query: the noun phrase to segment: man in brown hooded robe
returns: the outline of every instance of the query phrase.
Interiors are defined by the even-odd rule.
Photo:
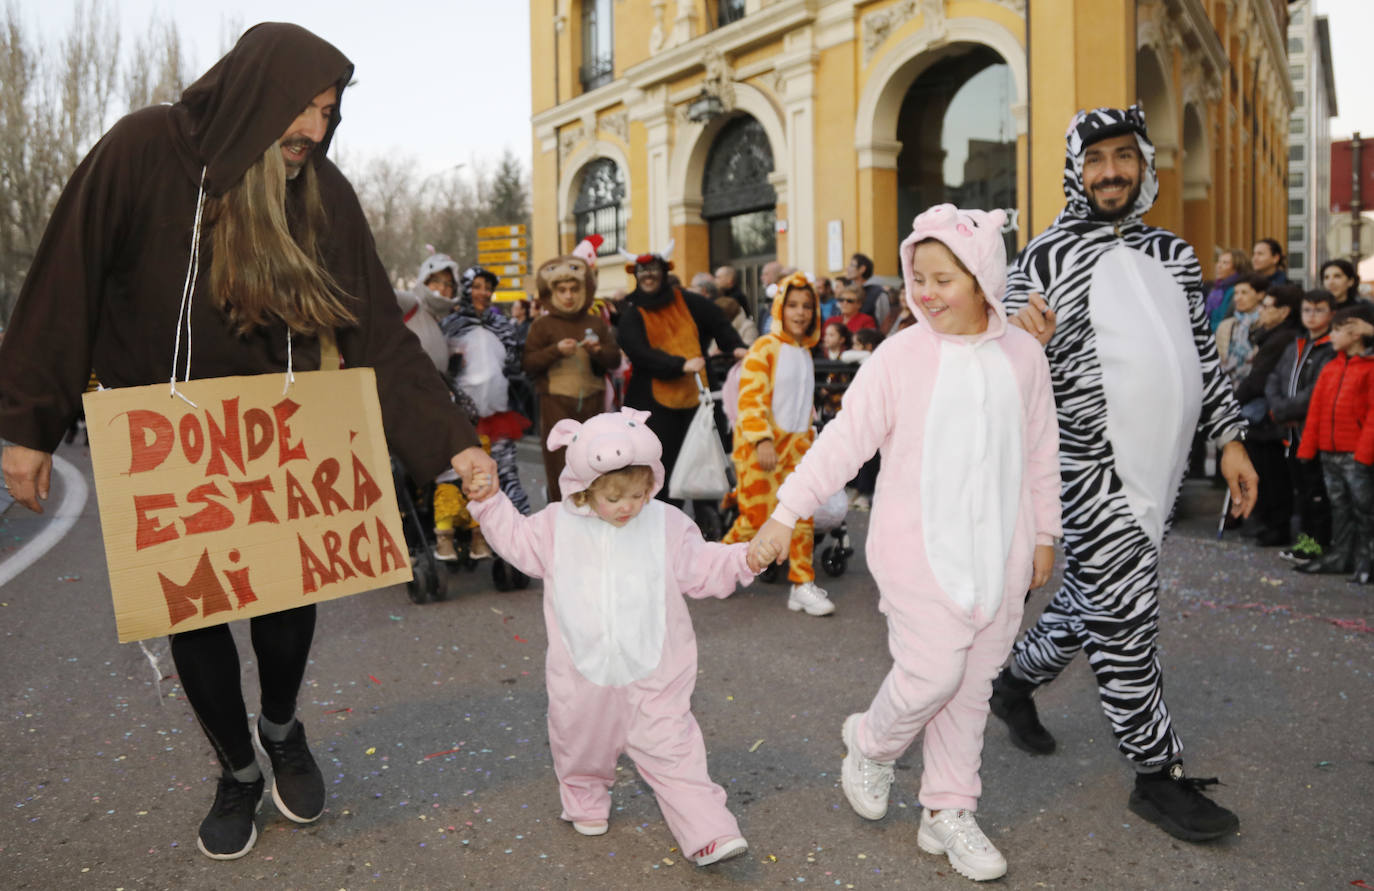
[[[182,336],[195,344],[186,377],[205,378],[346,366],[375,368],[387,440],[417,478],[431,478],[451,463],[477,497],[494,490],[496,474],[469,423],[454,408],[442,379],[405,326],[354,190],[326,155],[353,66],[337,49],[299,26],[271,23],[255,26],[173,105],[149,107],[122,118],[88,154],[65,187],[25,281],[0,354],[0,435],[7,441],[1,466],[14,498],[36,512],[48,494],[51,454],[76,415],[91,369],[110,387],[167,383],[178,336],[183,291],[189,288],[189,324]],[[171,652],[187,697],[223,768],[213,808],[199,828],[198,848],[213,859],[232,859],[248,853],[257,837],[254,815],[264,790],[239,681],[240,661],[227,625],[171,635]],[[313,822],[324,810],[324,785],[294,710],[314,631],[316,607],[312,605],[251,619],[251,636],[262,687],[257,734],[272,763],[272,797],[282,814],[298,822]]]

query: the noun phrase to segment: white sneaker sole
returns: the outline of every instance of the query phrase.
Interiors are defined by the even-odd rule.
[[[747,841],[742,838],[734,838],[717,847],[713,852],[695,860],[697,866],[704,867],[742,855],[748,851]]]
[[[576,832],[584,836],[594,837],[603,835],[607,833],[609,828],[608,821],[572,821],[572,825]]]
[[[1006,864],[980,867],[968,863],[949,850],[932,834],[922,825],[918,831],[917,842],[919,848],[927,853],[946,856],[951,866],[960,874],[969,879],[976,881],[988,881],[1000,878],[1006,874],[1007,870]]]
[[[857,753],[857,743],[854,737],[860,715],[856,713],[848,717],[842,727],[842,739],[846,747],[846,754],[842,762],[842,789],[850,806],[859,816],[872,821],[880,820],[885,817],[888,809],[886,801],[880,806],[865,799],[861,794],[851,792],[851,786],[862,790],[863,785],[862,776],[857,766],[857,759],[851,758],[851,753]]]
[[[202,840],[197,835],[196,844],[199,851],[204,855],[214,860],[225,861],[238,859],[249,853],[255,845],[258,835],[256,825],[254,825],[247,844],[240,851],[224,854],[212,853],[205,847]]]
[[[807,606],[789,597],[787,608],[792,611],[803,611],[808,615],[817,617],[830,615],[834,613],[835,607],[833,602],[827,600],[823,605],[813,606]]]

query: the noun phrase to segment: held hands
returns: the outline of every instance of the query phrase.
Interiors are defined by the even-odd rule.
[[[481,501],[494,495],[498,488],[496,462],[479,446],[473,446],[460,452],[451,459],[451,464],[462,480],[464,492],[470,500]]]
[[[771,439],[764,439],[755,444],[756,453],[759,469],[765,472],[772,472],[776,467],[778,458],[774,444]]]
[[[5,484],[14,500],[36,513],[44,513],[40,501],[49,497],[52,456],[48,453],[13,444],[4,447],[0,462]]]
[[[733,356],[736,360],[744,359],[748,353],[748,349],[744,347],[734,349]]]
[[[787,553],[793,531],[779,521],[770,518],[751,541],[749,545],[748,562],[750,567],[755,573],[759,572],[771,562],[781,563]]]
[[[1052,572],[1055,560],[1054,546],[1046,545],[1036,545],[1033,554],[1033,573],[1030,588],[1034,590],[1044,585],[1048,580]]]
[[[1238,440],[1232,440],[1223,446],[1220,461],[1220,470],[1230,489],[1231,503],[1231,514],[1235,517],[1249,517],[1256,504],[1258,493],[1259,479],[1243,443]]]
[[[570,356],[575,352],[579,342],[572,338],[562,338],[556,345],[559,352],[564,356]]]
[[[1056,315],[1039,293],[1030,293],[1028,304],[1009,320],[1009,324],[1021,328],[1034,336],[1043,345],[1047,344],[1053,335],[1056,327]]]
[[[683,370],[683,374],[694,374],[701,371],[705,368],[705,358],[698,356],[684,361]]]

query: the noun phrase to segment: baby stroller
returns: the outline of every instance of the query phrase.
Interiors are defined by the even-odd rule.
[[[441,561],[435,557],[433,502],[435,483],[431,481],[423,485],[416,485],[397,458],[392,456],[393,481],[412,569],[413,578],[407,584],[407,593],[413,603],[422,604],[448,599],[448,577],[460,571],[473,572],[480,562],[471,556],[471,530],[455,528],[454,546],[457,553],[457,560]],[[491,558],[491,578],[496,589],[502,592],[529,587],[529,578],[494,553]]]

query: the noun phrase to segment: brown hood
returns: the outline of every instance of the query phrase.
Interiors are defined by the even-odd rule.
[[[573,255],[565,255],[548,260],[539,267],[536,273],[537,300],[550,313],[559,317],[575,320],[586,316],[594,300],[597,287],[597,273],[583,258]],[[582,301],[572,312],[565,312],[555,306],[552,299],[553,284],[563,279],[572,279],[580,281],[583,287]]]
[[[812,310],[812,324],[807,334],[798,345],[808,350],[814,348],[821,338],[822,326],[820,320],[820,309],[813,285],[807,279],[803,273],[798,272],[790,275],[778,282],[777,291],[771,305],[770,313],[772,318],[771,332],[787,343],[794,343],[793,337],[786,333],[782,317],[782,313],[788,291],[795,289],[802,289],[810,294]]]
[[[185,90],[173,109],[173,126],[184,147],[195,180],[199,179],[201,165],[206,167],[206,190],[211,196],[219,196],[232,187],[319,93],[335,85],[340,95],[322,144],[311,154],[311,164],[320,163],[341,120],[342,93],[353,75],[353,65],[337,48],[298,25],[282,23],[261,23],[249,29],[223,58]]]

